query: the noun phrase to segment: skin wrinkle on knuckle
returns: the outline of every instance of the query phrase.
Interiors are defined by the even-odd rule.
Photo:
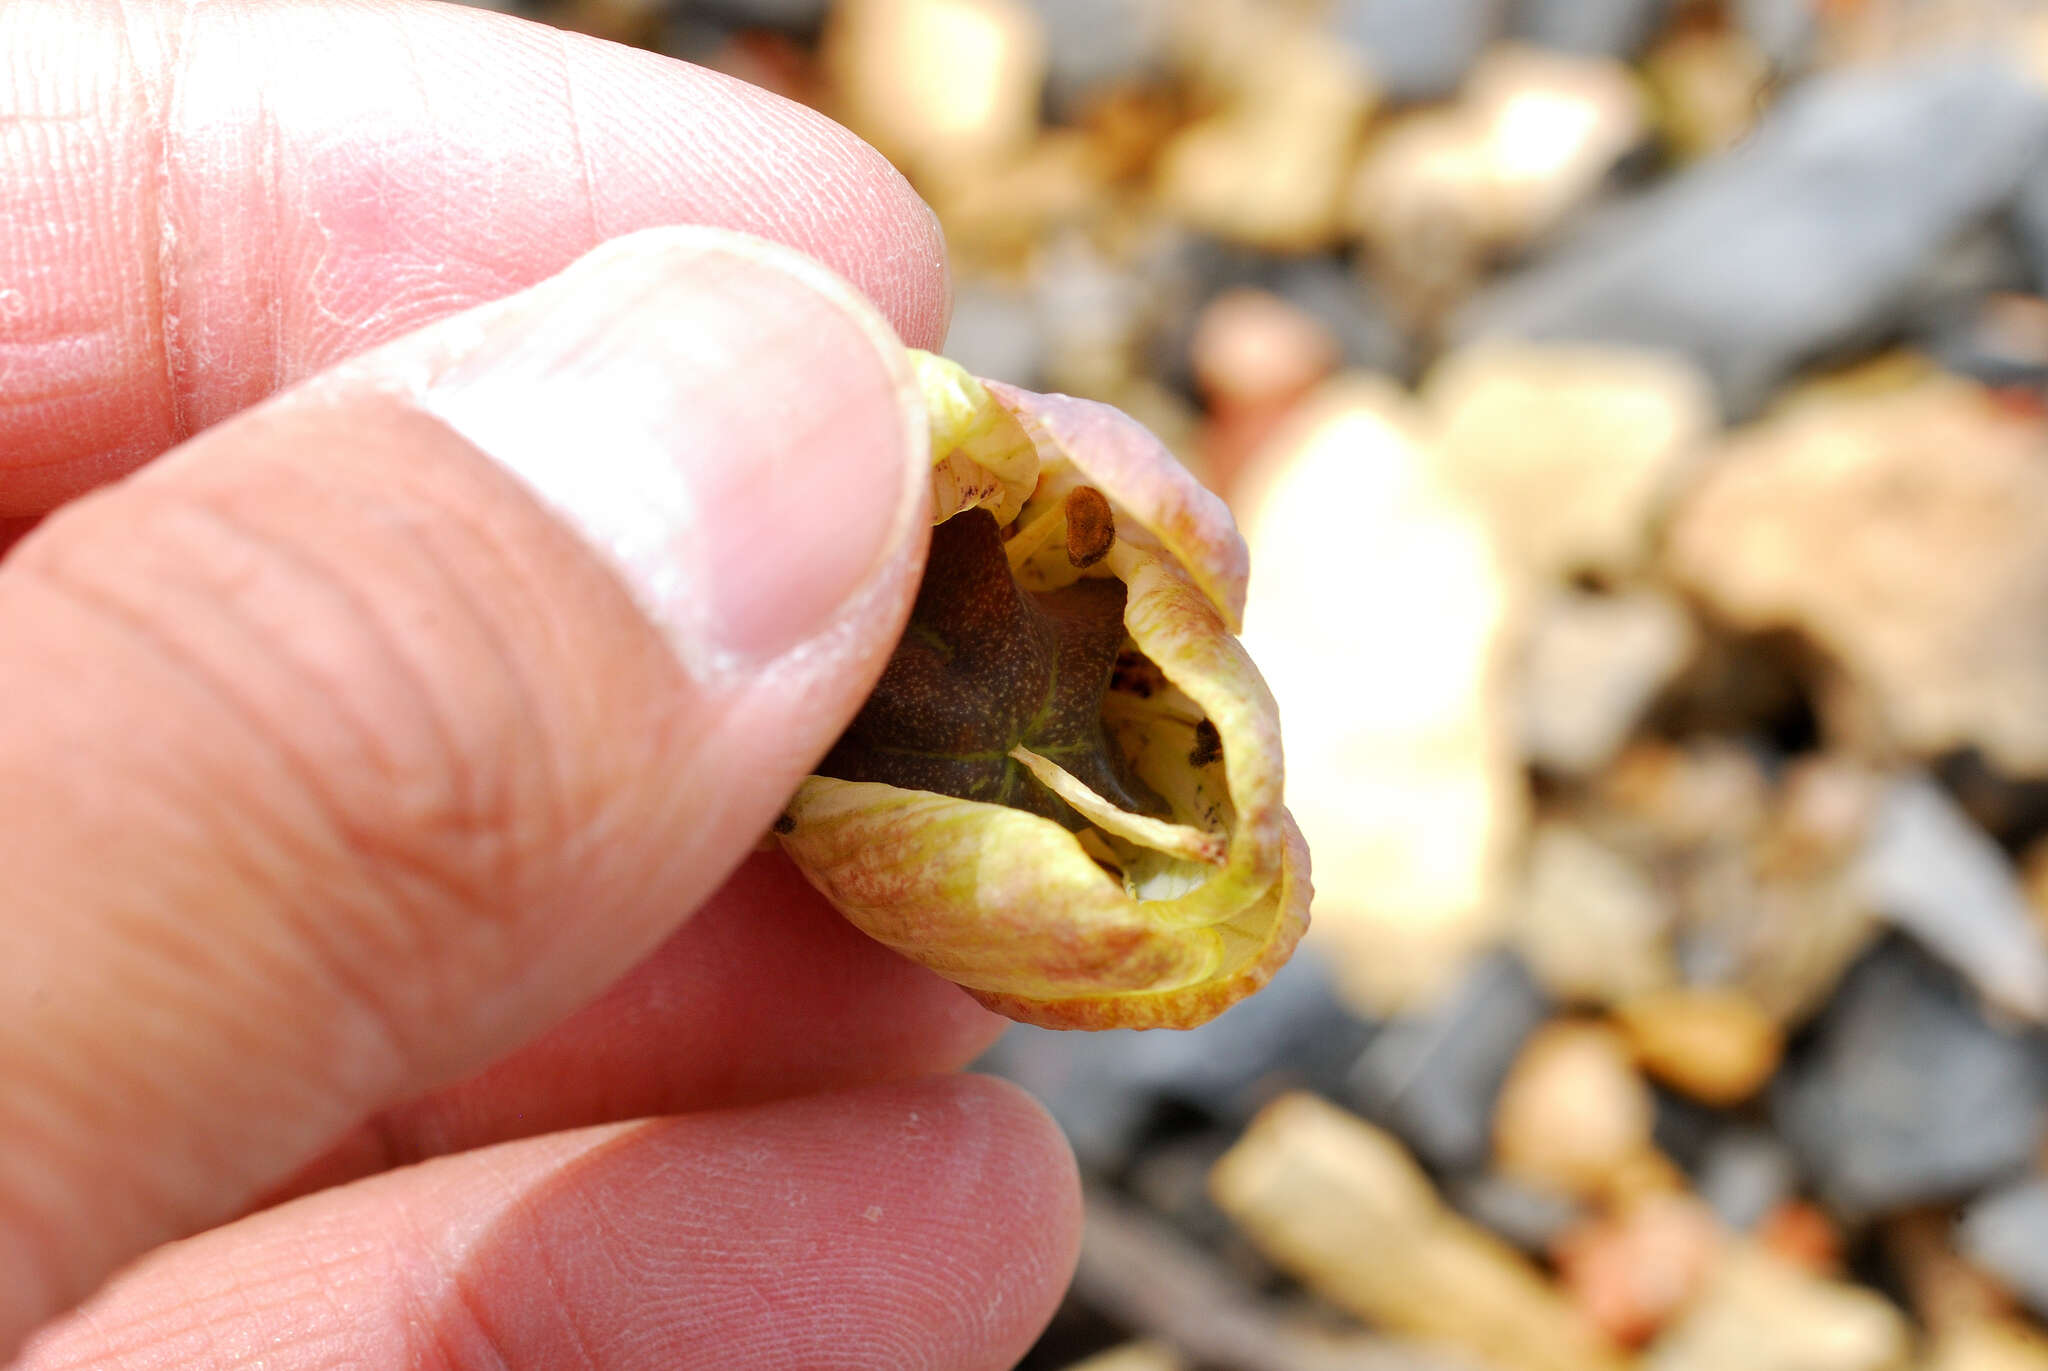
[[[559,824],[550,785],[539,802],[480,753],[515,744],[504,735],[514,723],[508,697],[462,701],[449,696],[429,637],[350,585],[349,576],[237,518],[216,500],[172,498],[151,511],[154,537],[169,540],[184,604],[199,604],[218,617],[217,632],[187,632],[188,620],[123,601],[120,582],[40,557],[41,574],[95,588],[103,606],[186,677],[202,679],[214,700],[215,725],[235,731],[289,781],[294,801],[247,814],[231,808],[220,822],[267,825],[289,868],[327,873],[316,902],[273,896],[274,908],[336,996],[366,1015],[408,1065],[428,1051],[421,1028],[516,936],[517,902],[507,896],[522,883],[522,853],[535,831]],[[421,588],[442,612],[442,624],[476,619],[477,604],[441,585]]]
[[[76,1295],[73,1278],[65,1274],[73,1263],[63,1224],[52,1222],[43,1207],[10,1192],[11,1187],[0,1184],[0,1273],[23,1283],[8,1292],[30,1308],[60,1309]],[[0,1343],[0,1357],[12,1350]]]
[[[179,297],[181,281],[179,255],[187,235],[174,210],[176,188],[182,181],[182,142],[174,133],[173,122],[193,46],[185,40],[187,26],[198,17],[196,4],[185,13],[154,82],[136,58],[137,44],[131,40],[125,48],[136,80],[150,95],[153,117],[147,121],[156,142],[146,170],[149,180],[145,231],[153,228],[154,252],[150,262],[164,388],[170,408],[170,434],[173,444],[191,436],[190,374],[202,370],[184,350]]]
[[[494,1229],[494,1240],[522,1253],[522,1279],[506,1281],[501,1270],[462,1263],[440,1274],[438,1300],[421,1300],[420,1313],[411,1323],[412,1332],[437,1351],[445,1349],[453,1367],[519,1367],[536,1364],[535,1328],[543,1328],[548,1366],[581,1371],[599,1371],[609,1363],[598,1353],[601,1342],[569,1293],[578,1287],[573,1277],[582,1254],[562,1251],[560,1215],[536,1213],[542,1202],[521,1194],[510,1199]],[[605,1220],[601,1198],[582,1186],[557,1181],[544,1203],[552,1211],[572,1205],[590,1222],[578,1228],[577,1246],[588,1251],[614,1251],[621,1235],[602,1231]],[[516,1290],[516,1300],[505,1299],[507,1289]]]
[[[529,1360],[503,1334],[488,1314],[488,1305],[471,1283],[458,1272],[449,1274],[439,1282],[440,1298],[432,1298],[414,1283],[408,1282],[405,1297],[407,1311],[404,1323],[409,1364],[427,1371],[470,1371],[474,1368],[517,1368]],[[552,1297],[552,1289],[540,1293]]]
[[[254,726],[234,686],[145,616],[90,577],[80,577],[62,563],[46,558],[10,570],[18,586],[32,586],[62,603],[77,629],[88,632],[94,622],[125,647],[130,657],[139,656],[199,689],[215,707],[216,720],[236,742],[253,743],[289,766],[289,759],[276,753],[268,731]],[[331,999],[356,1011],[358,1024],[369,1029],[370,1041],[357,1040],[357,1049],[394,1063],[393,1074],[401,1074],[415,1054],[402,1027],[403,1017],[377,978],[361,970],[361,951],[345,949],[339,933],[349,920],[322,918],[287,900],[270,902],[280,917],[292,920],[295,946],[305,955],[294,969],[309,973],[331,993]],[[317,869],[331,845],[326,836],[287,830],[280,807],[269,806],[252,813],[200,817],[200,823],[232,824],[237,831],[208,846],[208,859],[246,880],[248,872],[236,855],[263,842],[287,852],[308,854],[308,867]],[[246,832],[251,820],[268,821],[261,839]],[[106,784],[124,789],[120,775],[105,774]]]
[[[581,179],[581,190],[589,240],[600,243],[606,237],[600,221],[597,189],[600,179],[594,163],[587,122],[569,32],[561,31],[550,57],[551,64],[559,68],[566,119],[567,135]]]
[[[0,110],[0,237],[0,410],[23,438],[0,446],[35,453],[34,425],[66,401],[102,393],[111,379],[117,382],[136,343],[109,303],[123,299],[123,285],[109,278],[90,300],[48,296],[40,284],[67,252],[100,247],[95,200],[107,194],[107,181],[120,182],[119,147],[94,138],[106,106],[120,95],[120,72],[97,63],[79,80],[59,43],[24,11],[18,53],[1,68],[8,76]],[[22,78],[35,62],[61,74],[57,81]],[[8,468],[26,468],[32,460],[10,452]],[[102,252],[95,268],[115,267]]]
[[[300,676],[309,698],[345,699],[355,693],[380,703],[377,715],[334,716],[346,726],[331,747],[331,756],[308,765],[304,780],[320,808],[368,861],[366,871],[395,875],[416,899],[488,910],[514,853],[504,841],[518,806],[503,786],[480,779],[479,745],[464,740],[455,719],[478,702],[445,699],[441,669],[425,636],[351,584],[350,576],[215,507],[206,512],[275,564],[299,591],[288,598],[302,610],[325,602],[326,620],[305,625],[303,636],[267,634],[269,623],[252,623],[251,642],[265,641],[285,671]],[[321,638],[353,645],[340,669],[302,649]],[[478,620],[476,602],[460,594],[433,596],[469,624]],[[236,604],[235,586],[227,582],[216,588],[224,605]],[[416,544],[401,518],[384,526]],[[289,737],[274,740],[280,751],[296,749]]]

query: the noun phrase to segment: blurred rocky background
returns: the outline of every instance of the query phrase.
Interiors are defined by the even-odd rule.
[[[1291,801],[1316,851],[1316,925],[1299,959],[1263,994],[1193,1034],[1010,1034],[986,1064],[1035,1090],[1069,1130],[1091,1186],[1086,1248],[1072,1298],[1025,1366],[1094,1371],[2045,1371],[2048,1340],[2048,194],[2048,5],[1972,0],[500,0],[538,19],[668,51],[817,107],[882,148],[935,206],[950,240],[957,300],[948,351],[978,373],[1109,400],[1144,418],[1233,505],[1254,549],[1249,637],[1287,718]]]

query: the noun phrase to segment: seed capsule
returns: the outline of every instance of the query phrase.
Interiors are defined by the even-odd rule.
[[[1066,552],[1070,564],[1079,570],[1091,567],[1108,555],[1116,540],[1114,517],[1110,503],[1100,490],[1084,484],[1071,491],[1064,500],[1066,523]]]

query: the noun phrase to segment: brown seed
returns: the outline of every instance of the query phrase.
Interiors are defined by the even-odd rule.
[[[1064,506],[1067,521],[1066,546],[1068,559],[1074,567],[1085,569],[1102,560],[1112,548],[1116,538],[1113,512],[1105,496],[1092,486],[1078,486],[1065,497]]]

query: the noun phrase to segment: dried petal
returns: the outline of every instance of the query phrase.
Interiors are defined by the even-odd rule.
[[[983,384],[950,362],[913,349],[911,359],[925,397],[931,427],[933,523],[939,523],[961,511],[979,506],[990,508],[1000,524],[1013,519],[1036,483],[1037,465],[1032,453],[1018,445],[1018,432],[991,403]]]
[[[1107,406],[975,381],[948,361],[918,355],[933,427],[934,550],[908,633],[861,716],[789,805],[778,839],[816,886],[856,924],[1012,1017],[1059,1028],[1194,1026],[1258,988],[1287,957],[1307,927],[1308,852],[1284,806],[1277,708],[1234,634],[1245,598],[1246,554],[1227,509],[1136,423]]]
[[[1081,483],[1099,488],[1113,506],[1129,515],[1187,572],[1217,606],[1232,634],[1241,631],[1248,575],[1248,551],[1222,498],[1202,486],[1152,433],[1113,406],[1063,395],[1039,395],[997,382],[985,382],[986,394],[1019,421],[1045,464],[1038,491],[1043,496],[1049,479],[1064,490]]]
[[[1050,790],[1105,833],[1148,848],[1204,864],[1222,864],[1227,840],[1186,825],[1167,822],[1119,808],[1048,759],[1020,745],[1008,753]]]

